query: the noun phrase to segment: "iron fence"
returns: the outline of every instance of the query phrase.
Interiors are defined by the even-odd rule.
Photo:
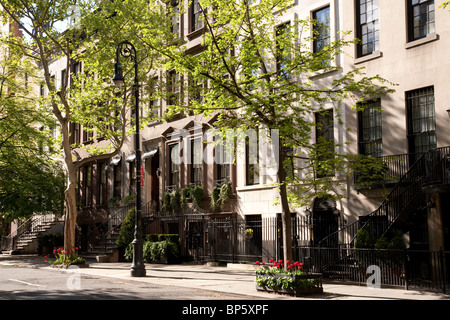
[[[394,250],[368,249],[340,248],[302,247],[298,249],[300,259],[308,271],[322,273],[325,279],[338,281],[353,282],[369,285],[392,286],[417,289],[438,290],[446,293],[450,286],[450,252],[442,251]]]

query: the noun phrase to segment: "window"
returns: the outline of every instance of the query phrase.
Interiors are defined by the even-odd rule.
[[[434,88],[431,87],[421,89],[412,91],[406,93],[407,108],[408,126],[408,133],[409,153],[423,153],[429,150],[437,147],[437,142],[435,130],[436,129],[434,97]]]
[[[92,142],[94,137],[94,133],[93,126],[85,126],[87,127],[83,127],[83,143],[85,143]]]
[[[178,1],[172,1],[171,5],[172,7],[172,12],[170,13],[172,17],[172,33],[175,35],[179,35],[180,33],[180,10],[179,6]]]
[[[129,184],[130,182],[129,189],[129,195],[136,195],[136,161],[134,160],[129,163]]]
[[[169,147],[169,168],[170,172],[169,177],[169,186],[178,186],[179,184],[179,168],[180,170],[179,161],[179,146],[178,144],[174,144]]]
[[[278,58],[277,56],[277,69],[278,75],[289,80],[290,76],[288,65],[289,56],[289,52],[288,48],[291,46],[286,42],[290,39],[289,35],[290,29],[290,23],[286,23],[279,25],[276,29],[277,51]]]
[[[92,166],[88,165],[88,166],[83,167],[83,192],[82,197],[83,201],[83,205],[87,207],[92,205]]]
[[[360,41],[357,46],[357,56],[360,57],[370,54],[379,50],[379,17],[378,0],[357,0],[356,3],[357,32],[357,36]]]
[[[81,62],[75,62],[72,67],[71,81],[70,82],[72,83],[76,80],[74,79],[78,79],[78,75],[80,74],[82,69],[82,65]]]
[[[100,162],[102,163],[99,163],[97,168],[98,170],[98,205],[106,205],[106,201],[107,183],[107,178],[106,163],[104,162]]]
[[[203,102],[203,96],[205,89],[204,82],[202,81],[198,81],[194,79],[191,77],[189,77],[189,102],[196,101],[200,104],[204,103]]]
[[[156,120],[160,115],[160,102],[158,93],[159,89],[157,84],[158,82],[158,78],[155,78],[151,84],[150,85],[152,89],[149,104],[149,109],[151,113],[151,118],[152,120]]]
[[[435,9],[434,0],[408,0],[408,40],[412,41],[423,38],[434,33],[435,31]]]
[[[203,23],[202,18],[203,20],[203,16],[202,8],[199,2],[199,0],[193,0],[190,9],[191,21],[191,30],[189,31],[193,32],[202,28],[203,28]]]
[[[122,192],[121,193],[122,185],[122,169],[121,162],[120,162],[116,165],[114,165],[113,174],[114,174],[113,187],[113,197],[120,198],[121,198]]]
[[[215,154],[217,166],[217,180],[221,182],[230,181],[231,158],[233,146],[231,146],[226,142],[224,143],[219,143],[215,148]],[[218,138],[221,140],[223,138]]]
[[[246,169],[246,185],[254,185],[259,184],[259,156],[258,147],[259,149],[258,139],[257,135],[253,135],[255,136],[246,137],[245,143]]]
[[[168,80],[167,78],[168,91],[167,104],[170,105],[177,105],[180,101],[180,93],[181,89],[180,74],[172,70],[172,71],[168,72]]]
[[[331,35],[330,32],[330,7],[328,6],[313,12],[313,18],[315,21],[313,28],[314,37],[313,46],[313,52],[316,53],[320,52],[323,48],[330,44]]]
[[[334,176],[334,167],[333,163],[334,157],[334,118],[332,110],[327,110],[315,114],[316,120],[316,148],[318,164],[317,169],[317,177]]]
[[[65,69],[61,71],[61,88],[65,88],[66,86],[66,69]]]
[[[191,173],[190,182],[193,184],[197,185],[201,185],[202,183],[202,144],[201,139],[196,139],[191,142]]]
[[[70,135],[69,140],[70,144],[75,144],[80,143],[81,135],[80,131],[81,131],[80,124],[71,122],[69,124],[69,129]]]
[[[381,103],[379,99],[378,100],[370,102],[365,103],[364,110],[358,112],[359,132],[359,153],[367,156],[378,157],[382,157],[382,124]]]

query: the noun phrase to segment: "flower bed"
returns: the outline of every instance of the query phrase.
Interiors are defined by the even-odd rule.
[[[256,289],[259,291],[273,292],[283,294],[288,294],[296,296],[301,296],[309,294],[319,294],[323,293],[322,280],[322,274],[316,274],[304,273],[302,270],[302,263],[295,262],[291,264],[287,261],[288,265],[285,269],[282,261],[275,261],[271,258],[270,263],[272,264],[268,266],[264,263],[257,261],[257,265],[261,267],[256,270]]]
[[[44,261],[50,263],[52,266],[62,268],[67,268],[72,265],[75,265],[81,268],[84,267],[89,267],[86,263],[84,258],[80,257],[78,254],[78,247],[74,247],[73,250],[66,251],[62,248],[54,249],[53,252],[55,259],[54,261],[50,260],[47,260],[48,256],[46,256]]]

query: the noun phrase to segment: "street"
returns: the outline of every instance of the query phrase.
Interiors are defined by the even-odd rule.
[[[159,300],[242,300],[244,296],[205,290],[138,282],[129,280],[100,277],[78,273],[76,269],[72,272],[55,269],[38,269],[26,267],[0,265],[0,300],[46,300],[50,299],[67,300],[134,300],[138,299]],[[246,300],[252,298],[245,295]]]

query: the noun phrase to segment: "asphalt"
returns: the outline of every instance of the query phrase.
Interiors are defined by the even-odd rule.
[[[219,266],[191,264],[145,264],[146,276],[142,277],[131,277],[130,272],[131,264],[127,262],[109,263],[101,263],[89,259],[87,268],[76,269],[83,275],[124,279],[138,283],[143,283],[200,289],[226,293],[239,294],[243,296],[243,300],[247,298],[255,299],[286,300],[445,300],[450,301],[450,295],[437,292],[412,290],[406,290],[402,288],[371,288],[365,285],[344,284],[329,282],[323,283],[324,294],[301,297],[297,297],[257,291],[255,287],[255,267],[250,265],[228,264],[224,266]],[[44,261],[44,257],[36,255],[14,255],[0,254],[0,265],[13,265],[34,268],[51,268],[49,264]]]

